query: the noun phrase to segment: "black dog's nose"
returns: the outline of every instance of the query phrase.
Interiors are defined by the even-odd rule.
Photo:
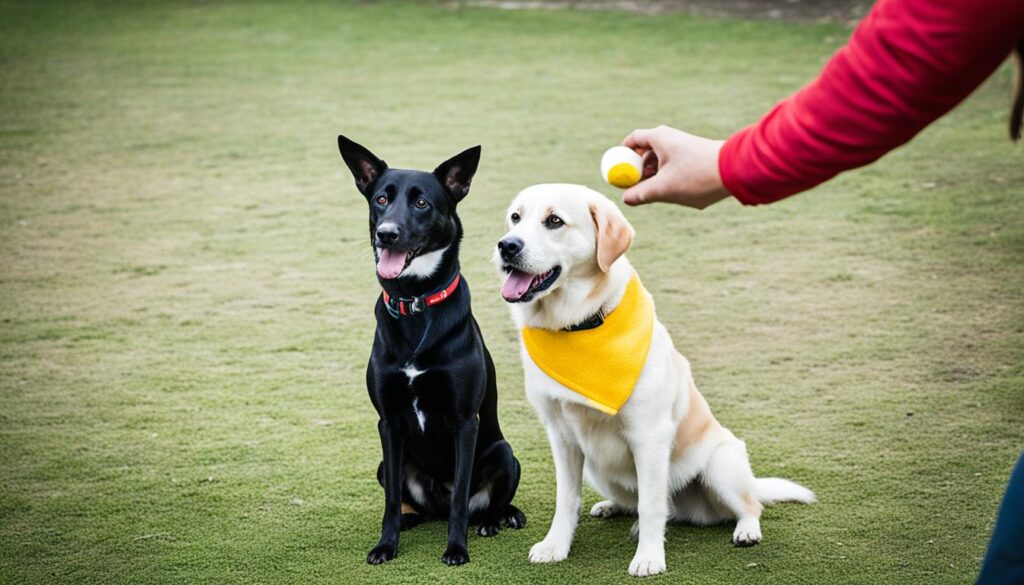
[[[523,249],[523,243],[521,239],[514,237],[508,237],[499,241],[497,245],[500,254],[503,260],[509,261],[516,257]]]
[[[381,243],[392,244],[396,242],[399,236],[399,227],[393,224],[383,224],[376,229],[376,236]]]

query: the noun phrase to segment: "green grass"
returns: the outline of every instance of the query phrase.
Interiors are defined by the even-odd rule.
[[[140,4],[3,4],[0,17],[0,583],[424,583],[622,582],[635,545],[626,537],[631,520],[582,520],[570,559],[555,566],[531,566],[526,551],[545,533],[553,507],[554,475],[544,432],[524,398],[516,335],[486,257],[502,230],[502,210],[519,188],[541,181],[580,182],[618,195],[598,182],[598,157],[631,129],[661,123],[723,137],[811,78],[849,33],[842,27],[567,11],[516,12],[417,5],[192,2]],[[884,161],[773,207],[748,209],[727,201],[703,212],[661,206],[626,210],[639,235],[630,254],[719,419],[747,441],[756,473],[790,477],[816,489],[819,505],[772,507],[764,515],[765,542],[752,550],[729,547],[730,527],[668,529],[666,583],[966,583],[976,574],[1008,472],[1021,448],[1024,417],[1024,219],[1022,151],[1004,139],[1011,71],[1006,66],[954,113]],[[472,563],[458,569],[441,565],[445,526],[436,522],[403,534],[399,559],[381,568],[363,563],[377,537],[383,497],[374,477],[380,448],[362,377],[374,326],[371,308],[377,293],[366,233],[365,208],[335,150],[339,131],[365,143],[397,167],[430,168],[468,145],[484,144],[482,167],[461,212],[467,229],[462,265],[474,291],[474,310],[497,362],[503,426],[525,469],[517,501],[531,519],[526,530],[470,540]]]

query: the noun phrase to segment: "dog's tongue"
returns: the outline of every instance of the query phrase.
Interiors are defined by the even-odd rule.
[[[508,274],[502,288],[502,295],[506,300],[513,301],[520,299],[528,290],[535,276],[535,275],[514,270]]]
[[[388,249],[380,249],[378,255],[377,272],[382,278],[391,279],[398,277],[405,267],[406,258],[408,253],[404,251]]]

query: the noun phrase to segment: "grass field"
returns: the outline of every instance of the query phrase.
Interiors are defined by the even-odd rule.
[[[518,188],[546,180],[599,185],[599,154],[633,128],[663,123],[714,136],[728,135],[811,77],[850,32],[839,25],[767,23],[602,12],[455,10],[438,5],[219,2],[2,4],[0,25],[0,583],[443,583],[623,582],[633,551],[628,520],[582,519],[570,559],[554,566],[530,566],[525,554],[547,529],[554,501],[553,470],[544,433],[524,397],[516,338],[487,256],[502,230],[502,211]],[[768,508],[762,546],[739,550],[728,545],[731,527],[670,527],[667,538],[668,574],[655,580],[677,583],[968,583],[976,574],[1007,476],[1024,443],[1024,153],[1004,138],[1011,74],[1006,66],[954,113],[882,162],[773,207],[748,209],[727,201],[704,212],[665,207],[628,209],[639,238],[630,254],[719,419],[747,441],[756,473],[793,478],[817,490],[820,504]],[[525,469],[517,501],[531,519],[526,530],[470,540],[471,564],[457,569],[441,565],[445,527],[436,522],[403,534],[399,559],[379,568],[363,563],[378,535],[383,496],[373,477],[381,451],[362,377],[372,335],[376,286],[366,233],[365,207],[335,149],[339,131],[371,147],[394,166],[428,168],[473,143],[485,145],[482,166],[464,206],[463,266],[498,372],[503,426]]]

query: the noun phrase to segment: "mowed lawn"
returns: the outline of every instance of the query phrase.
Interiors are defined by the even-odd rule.
[[[632,519],[581,520],[571,556],[559,565],[530,566],[526,551],[545,534],[554,504],[554,473],[544,432],[524,396],[517,340],[488,257],[503,228],[503,210],[518,189],[536,182],[577,182],[618,197],[598,176],[599,155],[633,128],[663,123],[725,137],[811,78],[850,32],[846,27],[576,11],[510,11],[415,4],[189,2],[170,4],[4,4],[0,10],[0,583],[622,583],[635,546],[627,535]],[[625,211],[639,234],[630,254],[718,418],[747,442],[755,473],[793,478],[815,489],[821,502],[813,506],[779,505],[763,514],[764,544],[747,550],[730,546],[731,527],[670,526],[667,535],[668,572],[657,583],[967,583],[976,575],[1008,473],[1024,444],[1024,153],[1005,139],[1012,71],[1006,65],[953,114],[880,163],[776,206],[747,209],[730,200],[703,212],[654,205]],[[335,149],[340,131],[367,145],[396,167],[429,168],[470,145],[484,145],[481,169],[461,210],[466,232],[461,261],[499,374],[501,422],[525,470],[516,502],[530,516],[528,528],[470,540],[471,564],[455,569],[440,564],[446,526],[435,522],[402,534],[399,559],[379,568],[365,565],[365,554],[377,540],[383,500],[374,475],[381,451],[363,377],[374,325],[372,307],[378,293],[368,241],[364,205]],[[587,489],[586,508],[599,498]]]

